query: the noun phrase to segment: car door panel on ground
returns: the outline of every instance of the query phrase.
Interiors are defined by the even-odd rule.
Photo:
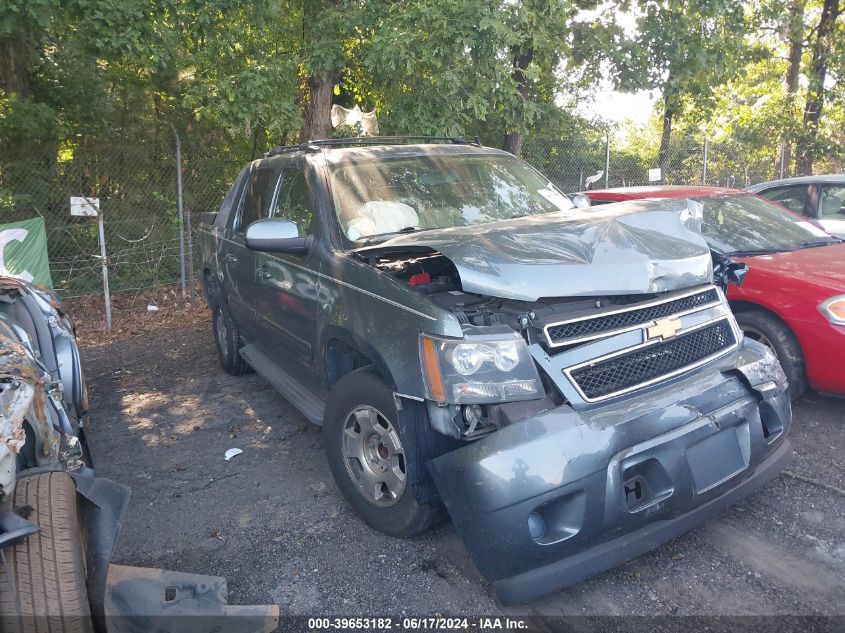
[[[256,253],[255,286],[255,305],[258,316],[258,339],[271,354],[274,361],[288,371],[295,370],[299,378],[308,378],[311,384],[318,384],[317,375],[301,375],[313,372],[318,318],[320,314],[320,290],[319,277],[320,249],[313,248],[307,253]],[[270,217],[294,222],[298,226],[300,238],[313,235],[318,223],[314,221],[314,198],[306,163],[297,159],[286,159],[278,180]]]

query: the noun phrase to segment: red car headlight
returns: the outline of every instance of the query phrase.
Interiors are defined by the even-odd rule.
[[[818,308],[827,319],[832,323],[839,325],[845,325],[845,295],[837,295],[826,300],[819,304]]]

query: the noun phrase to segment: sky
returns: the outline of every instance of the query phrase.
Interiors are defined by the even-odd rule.
[[[591,113],[605,120],[620,124],[630,120],[637,124],[645,124],[652,112],[655,101],[659,95],[655,92],[641,91],[633,94],[617,92],[608,87],[599,90],[593,102],[589,105],[585,104],[582,109],[583,114]]]
[[[621,124],[630,120],[636,124],[645,124],[652,112],[655,102],[659,97],[659,93],[654,91],[641,91],[633,94],[623,93],[613,90],[611,82],[606,78],[601,83],[592,101],[581,103],[578,108],[578,113],[588,118],[597,117],[612,123]],[[617,22],[624,30],[628,36],[632,36],[636,33],[638,12],[635,7],[632,11],[615,13],[615,18]],[[612,2],[602,4],[594,10],[586,10],[579,13],[578,20],[590,20],[604,11]]]

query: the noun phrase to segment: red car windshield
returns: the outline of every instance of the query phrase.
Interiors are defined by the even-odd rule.
[[[752,195],[742,194],[727,194],[691,198],[704,205],[702,232],[711,247],[725,254],[739,256],[783,252],[840,242],[812,223],[795,216],[775,204]]]

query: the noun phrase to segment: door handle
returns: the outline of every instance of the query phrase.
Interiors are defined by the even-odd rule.
[[[238,259],[235,255],[231,254],[226,254],[224,258],[224,261],[228,263],[235,263],[239,260]]]
[[[262,265],[256,269],[256,278],[260,280],[271,279],[271,274],[266,266]]]

